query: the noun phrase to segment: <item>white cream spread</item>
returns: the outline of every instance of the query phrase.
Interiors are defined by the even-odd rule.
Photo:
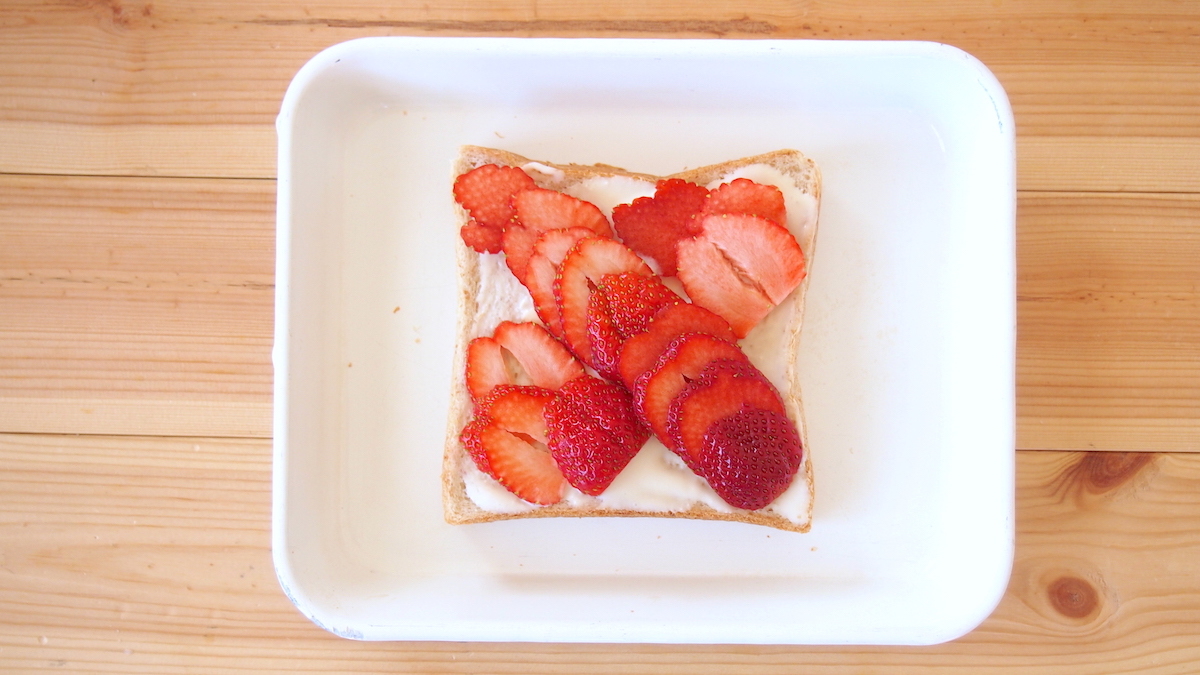
[[[720,512],[739,512],[719,497],[711,487],[653,437],[601,495],[594,498],[568,486],[564,501],[567,505],[603,509],[669,512],[686,510],[696,504],[704,504]],[[502,255],[481,254],[480,283],[477,311],[471,337],[490,335],[501,321],[538,321],[529,293],[508,270]],[[774,385],[785,393],[792,387],[787,369],[790,337],[785,330],[797,305],[794,294],[778,306],[740,342],[743,351]],[[789,228],[796,236],[807,256],[811,248],[817,213],[816,199],[795,187],[789,179],[769,165],[757,164],[743,167],[706,186],[712,188],[740,177],[779,187],[784,194]],[[622,176],[590,178],[572,186],[566,193],[595,204],[610,217],[613,207],[654,193],[653,182]],[[469,462],[463,464],[467,496],[480,508],[491,513],[512,514],[540,508],[517,497]],[[806,517],[811,497],[806,480],[797,479],[780,497],[763,509],[799,524]],[[534,162],[521,168],[549,173],[557,170]],[[686,297],[677,283],[671,286]]]

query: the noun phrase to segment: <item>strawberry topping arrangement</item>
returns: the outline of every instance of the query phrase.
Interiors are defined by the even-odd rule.
[[[732,507],[749,510],[764,509],[786,491],[804,461],[800,436],[780,394],[737,344],[799,285],[806,276],[805,256],[788,227],[781,190],[740,177],[711,189],[678,179],[659,180],[652,195],[613,207],[611,218],[590,202],[539,186],[522,168],[485,164],[458,176],[453,196],[471,218],[459,231],[464,244],[480,254],[503,254],[506,267],[529,293],[540,323],[501,321],[492,334],[469,341],[465,377],[475,416],[461,431],[460,441],[478,469],[530,504],[551,505],[565,500],[570,486],[586,495],[601,496],[653,435]]]

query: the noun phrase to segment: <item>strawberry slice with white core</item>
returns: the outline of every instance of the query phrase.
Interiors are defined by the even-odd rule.
[[[636,410],[641,418],[665,446],[672,449],[674,444],[668,432],[668,414],[671,404],[690,382],[696,379],[710,363],[719,360],[733,360],[744,361],[748,359],[736,344],[713,336],[697,333],[689,333],[676,338],[663,353],[654,368],[645,372],[638,378],[632,391]]]
[[[517,193],[512,196],[512,206],[514,213],[514,224],[504,230],[502,246],[506,256],[506,263],[518,280],[524,281],[528,261],[540,236],[550,230],[579,227],[587,229],[603,237],[611,237],[613,233],[606,217],[595,205],[556,191],[542,188],[535,188]]]
[[[511,201],[513,194],[536,187],[532,178],[518,167],[508,167],[488,164],[477,167],[457,177],[452,190],[456,200],[469,214],[472,220],[459,231],[465,243],[477,251],[495,253],[500,251],[502,233],[514,217]]]
[[[619,376],[630,391],[634,390],[636,380],[641,374],[654,366],[673,340],[686,333],[701,333],[715,336],[734,343],[737,339],[727,321],[707,309],[690,303],[679,303],[665,306],[652,318],[645,332],[632,336],[622,345],[619,361]]]
[[[765,293],[736,269],[716,244],[704,237],[680,240],[677,248],[678,260],[678,276],[693,303],[710,310],[727,321],[738,338],[743,338],[776,306]]]
[[[708,193],[703,206],[703,214],[744,214],[757,216],[786,227],[786,213],[785,202],[782,192],[775,186],[756,183],[746,178],[738,178],[728,183],[724,183]]]
[[[739,272],[765,293],[771,302],[778,305],[800,284],[806,274],[804,256],[799,243],[787,228],[758,216],[721,214],[707,216],[700,220],[701,237],[714,244]]]
[[[557,389],[567,382],[585,373],[583,365],[557,340],[543,327],[534,323],[515,323],[506,321],[498,325],[492,336],[476,338],[467,345],[466,382],[473,399],[478,403],[497,386],[508,384],[529,384],[553,390]]]
[[[697,471],[723,500],[735,507],[752,510],[761,509],[774,501],[789,487],[802,463],[802,450],[798,431],[785,414],[744,406],[738,412],[714,422],[705,433],[697,464]]]
[[[638,452],[650,435],[634,415],[629,394],[619,385],[588,376],[571,381],[563,387],[556,398],[547,405],[544,412],[548,429],[548,448],[569,483],[586,494],[597,495],[606,489]]]
[[[610,274],[634,273],[646,276],[653,276],[653,271],[632,249],[612,239],[600,238],[586,238],[577,242],[563,259],[555,285],[555,294],[563,324],[563,338],[567,345],[580,359],[589,365],[593,365],[593,356],[588,334],[587,314],[591,293],[604,276]]]
[[[525,437],[529,440],[547,444],[547,426],[543,410],[555,397],[555,393],[549,389],[536,386],[508,385],[499,385],[480,401],[476,409],[477,416],[485,416],[505,430]]]
[[[718,360],[707,365],[698,378],[690,382],[673,400],[668,411],[667,432],[675,450],[689,466],[696,470],[704,442],[705,434],[713,423],[730,416],[746,407],[772,411],[786,416],[783,402],[777,391],[759,371],[747,362],[735,360]]]
[[[536,243],[527,264],[523,283],[530,293],[533,300],[535,310],[549,331],[556,337],[562,337],[562,323],[554,293],[554,282],[558,274],[558,269],[567,253],[580,239],[591,236],[598,236],[590,229],[573,227],[548,231],[541,234]]]

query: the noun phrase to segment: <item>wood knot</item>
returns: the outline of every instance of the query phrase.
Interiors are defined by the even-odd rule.
[[[1047,589],[1049,600],[1054,609],[1063,615],[1075,619],[1083,619],[1096,611],[1099,605],[1099,597],[1095,588],[1088,582],[1080,578],[1072,576],[1063,576],[1050,583]]]
[[[1115,452],[1088,452],[1080,463],[1080,477],[1090,492],[1101,493],[1107,492],[1127,482],[1139,473],[1153,458],[1153,453]]]

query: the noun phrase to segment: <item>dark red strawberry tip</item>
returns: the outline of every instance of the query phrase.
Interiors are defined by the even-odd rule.
[[[705,433],[697,464],[698,471],[722,499],[734,507],[751,510],[761,509],[776,500],[790,485],[802,462],[802,450],[798,431],[785,414],[744,405],[740,410],[711,424]]]
[[[618,385],[585,375],[567,383],[546,407],[544,413],[548,429],[548,447],[567,481],[585,494],[598,495],[606,489],[637,453],[650,435],[636,418],[628,392]]]
[[[665,276],[673,276],[676,272],[676,245],[679,240],[690,235],[690,222],[695,215],[702,211],[708,191],[704,187],[678,179],[669,179],[658,182],[654,197],[641,197],[628,204],[615,207],[612,214],[613,226],[620,238],[629,246],[639,253],[653,259]]]

